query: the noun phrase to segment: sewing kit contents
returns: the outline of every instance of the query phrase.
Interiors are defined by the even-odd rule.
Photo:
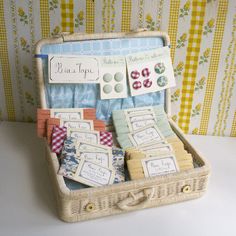
[[[107,56],[103,57],[100,57],[100,95],[101,99],[108,99],[123,98],[127,97],[127,89],[126,68],[126,62],[124,57],[120,56]]]
[[[38,137],[47,137],[47,123],[48,119],[53,118],[57,119],[56,118],[64,120],[68,120],[72,121],[85,119],[83,120],[91,120],[95,121],[96,119],[96,109],[92,108],[70,108],[62,109],[64,108],[60,109],[37,109],[37,131]],[[98,125],[99,126],[104,125],[100,128],[105,129],[105,125],[103,121],[100,121]],[[56,125],[60,125],[60,120],[54,120],[55,124]],[[52,127],[51,126],[50,132],[52,131]]]
[[[175,86],[175,81],[173,69],[170,55],[170,51],[169,47],[160,48],[153,50],[130,54],[126,56],[126,60],[128,73],[129,87],[130,87],[131,95],[134,96],[158,91]]]
[[[175,136],[175,135],[168,122],[168,120],[166,114],[162,105],[152,107],[134,108],[123,110],[114,110],[112,114],[113,114],[112,119],[113,117],[113,123],[115,127],[118,138],[120,135],[135,131],[139,129],[148,125],[156,124],[159,129],[165,138],[167,138]]]

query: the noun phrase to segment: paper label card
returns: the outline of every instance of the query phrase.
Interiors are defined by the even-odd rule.
[[[74,179],[77,180],[77,181],[90,186],[99,186],[111,184],[114,182],[114,170],[109,168],[104,167],[93,162],[88,161],[83,159],[83,160],[80,161],[79,166],[76,172]]]
[[[69,120],[60,120],[60,124],[61,126],[65,126],[67,128],[77,128],[83,130],[94,130],[93,121],[91,120],[73,120],[75,121]]]
[[[105,167],[108,167],[106,168],[112,167],[112,155],[111,151],[105,151],[107,152],[101,151],[90,151],[78,150],[77,148],[76,153],[76,155],[81,159],[83,159],[84,157],[85,160],[93,162]]]
[[[126,115],[126,118],[128,126],[130,131],[134,131],[149,125],[156,124],[156,121],[155,114],[151,112],[146,113],[140,112],[141,113],[136,113],[128,115]]]
[[[83,118],[83,109],[69,108],[65,109],[50,109],[50,117],[55,118],[57,118],[65,120],[82,120]]]
[[[48,67],[49,83],[99,83],[99,67],[98,60],[96,57],[86,56],[64,55],[48,55]]]
[[[100,137],[99,132],[95,131],[87,131],[79,129],[73,129],[69,128],[68,130],[67,128],[67,136],[70,137],[74,138],[79,142],[83,142],[83,141],[94,144],[99,144],[100,142]]]
[[[130,54],[126,56],[126,60],[127,64],[129,85],[132,97],[139,95],[158,91],[175,86],[175,80],[173,68],[170,55],[170,49],[167,45],[166,47],[158,48],[154,50],[146,51],[143,52]]]
[[[101,99],[110,99],[123,98],[127,97],[127,87],[126,68],[126,64],[125,57],[121,56],[101,56],[103,57],[99,57],[100,65],[100,93]]]
[[[146,158],[141,160],[144,172],[145,177],[152,177],[156,176],[169,174],[174,173],[179,171],[175,156],[172,154],[168,154],[170,155],[166,155],[155,157]]]
[[[90,151],[88,150],[92,151],[90,150],[97,151],[101,151],[108,152],[106,151],[110,150],[110,148],[106,146],[102,145],[95,144],[89,143],[82,141],[78,143],[77,146],[77,150]]]
[[[130,139],[134,146],[138,146],[146,143],[153,142],[163,141],[164,138],[159,130],[156,125],[150,125],[135,131],[129,134],[128,135]]]

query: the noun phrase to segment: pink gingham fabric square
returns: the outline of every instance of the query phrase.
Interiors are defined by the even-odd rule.
[[[53,128],[52,135],[52,139],[51,146],[52,152],[55,152],[56,154],[60,154],[61,151],[67,134],[67,128],[65,127],[54,126]]]
[[[113,145],[112,133],[107,131],[100,131],[100,143],[101,145],[105,145],[110,147],[114,146]]]

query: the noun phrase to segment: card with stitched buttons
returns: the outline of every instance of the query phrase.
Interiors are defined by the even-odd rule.
[[[109,99],[122,98],[126,98],[127,96],[127,88],[126,67],[126,62],[124,57],[122,56],[105,56],[99,58],[100,64],[100,93],[101,99]]]
[[[170,55],[170,48],[167,46],[162,48],[158,48],[154,50],[141,52],[142,53],[135,53],[127,55],[126,58],[128,73],[128,78],[131,95],[134,96],[158,91],[169,88],[175,86],[175,80],[173,68]]]

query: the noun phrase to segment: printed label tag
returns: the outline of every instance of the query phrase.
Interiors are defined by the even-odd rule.
[[[69,128],[68,130],[67,128],[67,136],[69,137],[76,138],[78,142],[86,142],[94,144],[99,144],[100,142],[100,137],[99,132],[95,131],[85,131],[78,129],[73,129]]]
[[[94,130],[93,121],[87,120],[73,120],[75,121],[67,120],[60,120],[60,125],[63,126],[67,127],[68,128],[75,128],[83,130]]]
[[[57,118],[67,120],[82,120],[83,118],[83,109],[69,108],[65,109],[50,109],[50,116],[53,118]]]
[[[168,154],[170,155],[166,155],[155,157],[146,158],[141,160],[144,172],[145,177],[152,177],[162,175],[170,174],[179,171],[179,169],[174,154]]]
[[[129,134],[128,135],[130,139],[134,146],[138,146],[147,143],[152,142],[156,141],[155,142],[163,141],[164,138],[159,130],[156,125],[150,125],[135,131]]]
[[[106,151],[110,150],[110,148],[106,146],[102,145],[88,143],[83,141],[82,141],[77,144],[77,148],[78,150],[89,151],[89,150],[92,151],[90,150],[97,151],[102,151],[106,152]]]
[[[93,57],[86,56],[56,55],[48,55],[48,65],[49,83],[98,83],[99,81],[99,66],[97,58]]]
[[[112,167],[112,156],[111,151],[105,151],[107,152],[101,151],[90,151],[78,150],[77,148],[76,153],[76,154],[80,159],[84,158],[85,160],[93,162],[105,167],[110,168]]]
[[[104,167],[93,162],[88,161],[83,159],[83,160],[80,161],[79,166],[76,172],[74,179],[80,182],[90,186],[99,186],[111,184],[114,182],[114,171],[115,170]]]
[[[156,121],[155,114],[151,112],[147,113],[139,112],[141,113],[136,113],[132,114],[132,112],[130,115],[126,115],[126,118],[128,126],[130,131],[134,131],[149,125],[156,124]]]

